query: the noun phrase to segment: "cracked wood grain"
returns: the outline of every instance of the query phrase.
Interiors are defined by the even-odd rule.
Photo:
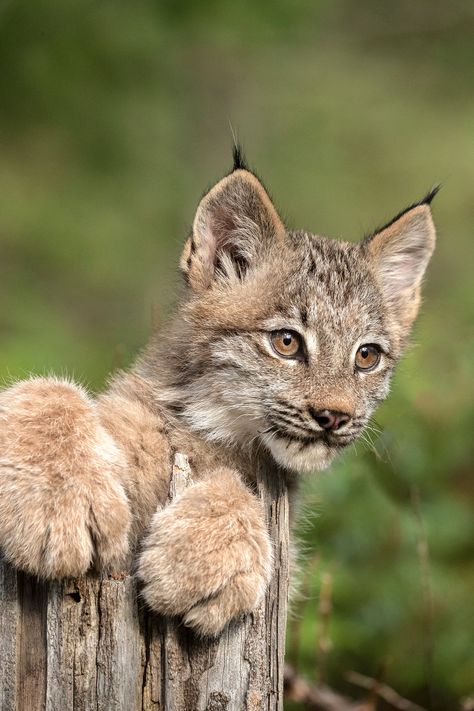
[[[44,583],[16,571],[0,559],[0,711],[199,711],[281,711],[283,707],[283,665],[288,587],[288,502],[284,478],[272,465],[262,462],[257,465],[257,489],[264,503],[275,550],[274,574],[265,599],[254,613],[232,623],[218,640],[200,640],[176,621],[160,618],[148,612],[141,603],[135,579],[126,572],[111,576],[88,575],[74,580]],[[179,494],[193,479],[185,455],[176,454],[170,484],[170,499]]]

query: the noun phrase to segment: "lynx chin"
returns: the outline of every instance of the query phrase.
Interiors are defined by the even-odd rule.
[[[359,243],[338,241],[285,226],[260,180],[248,169],[236,149],[234,169],[201,199],[180,262],[184,283],[182,299],[169,323],[154,336],[131,370],[113,374],[106,390],[95,398],[70,380],[40,377],[17,383],[0,393],[0,548],[7,559],[23,570],[48,579],[82,574],[92,566],[109,569],[130,565],[134,555],[146,602],[159,613],[178,615],[201,635],[218,635],[231,619],[258,606],[269,579],[272,550],[261,505],[253,492],[252,461],[269,456],[291,474],[321,470],[362,432],[377,405],[388,395],[391,373],[405,350],[419,306],[422,279],[436,242],[430,207],[436,189]],[[195,482],[170,505],[166,504],[172,457],[178,451],[188,454]]]

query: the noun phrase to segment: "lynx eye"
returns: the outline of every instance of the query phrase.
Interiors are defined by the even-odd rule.
[[[301,336],[295,332],[290,330],[278,330],[280,331],[275,331],[270,334],[270,340],[273,347],[277,354],[286,358],[295,358],[303,356],[303,345]]]
[[[374,344],[365,344],[360,346],[355,355],[355,362],[356,368],[360,371],[372,371],[379,364],[381,356],[380,348]]]

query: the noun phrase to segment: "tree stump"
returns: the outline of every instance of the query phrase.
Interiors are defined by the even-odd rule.
[[[88,575],[74,580],[46,583],[27,576],[0,561],[0,711],[281,711],[283,707],[283,669],[288,587],[288,502],[284,476],[274,466],[262,461],[257,466],[258,491],[264,502],[275,552],[274,571],[267,595],[257,611],[232,623],[218,640],[201,640],[176,621],[161,618],[149,612],[141,602],[135,578],[127,572],[109,576]],[[186,457],[177,453],[171,479],[170,494],[177,495],[190,476]]]

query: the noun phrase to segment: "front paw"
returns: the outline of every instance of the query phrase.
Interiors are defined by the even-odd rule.
[[[230,621],[242,614],[250,612],[256,609],[263,598],[268,582],[268,577],[257,570],[251,572],[235,574],[217,594],[202,600],[185,613],[183,617],[184,624],[194,629],[198,635],[208,637],[216,637],[220,634]]]
[[[138,575],[144,581],[143,596],[153,610],[171,615],[182,615],[184,623],[204,636],[217,636],[231,619],[256,608],[263,596],[270,577],[271,561],[271,544],[265,524],[262,505],[232,473],[222,470],[211,480],[189,487],[183,495],[169,506],[155,515],[139,561]]]
[[[84,574],[93,562],[111,568],[123,563],[127,550],[130,516],[127,498],[118,478],[122,458],[109,435],[102,429],[95,415],[94,404],[81,389],[68,383],[47,379],[37,379],[18,384],[0,394],[0,546],[6,558],[17,567],[44,578],[60,578]]]

